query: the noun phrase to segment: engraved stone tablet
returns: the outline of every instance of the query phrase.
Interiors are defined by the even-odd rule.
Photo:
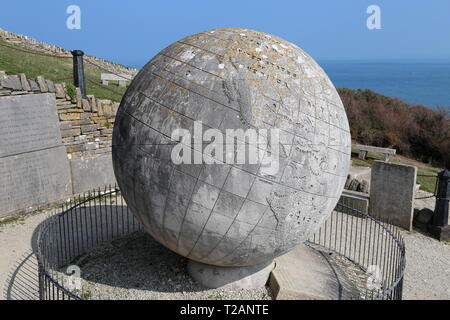
[[[31,207],[60,199],[71,192],[70,172],[65,147],[62,145],[54,94],[37,94],[0,98],[0,215],[18,211],[23,211]]]
[[[55,98],[53,94],[37,94],[32,95],[5,97],[0,98],[0,157],[2,157],[59,146],[61,145],[61,137],[59,129],[59,122],[55,105]]]

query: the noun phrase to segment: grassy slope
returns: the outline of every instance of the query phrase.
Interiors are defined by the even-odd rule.
[[[12,49],[0,46],[0,70],[4,71],[8,74],[16,74],[23,73],[29,78],[34,78],[38,76],[42,76],[57,83],[60,82],[73,83],[72,76],[72,59],[64,59],[41,56],[22,52]],[[114,101],[120,101],[125,89],[114,85],[110,82],[110,86],[101,86],[100,75],[103,71],[91,65],[85,63],[85,74],[86,78],[91,80],[86,80],[87,90],[87,94],[92,94],[101,99],[110,99]],[[14,46],[4,42],[0,40],[0,44],[6,44],[9,46]],[[67,78],[67,80],[59,80]]]

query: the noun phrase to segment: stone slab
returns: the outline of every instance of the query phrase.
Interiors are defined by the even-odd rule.
[[[416,187],[417,168],[412,166],[388,163],[380,161],[374,161],[372,167],[371,178],[370,201],[369,214],[375,218],[381,221],[390,223],[410,231],[412,231],[414,202]]]
[[[341,196],[339,203],[352,208],[356,209],[364,213],[368,214],[369,203],[370,197],[366,194],[361,192],[346,190],[344,190]],[[351,214],[351,210],[344,210],[347,208],[338,206],[337,205],[336,210]]]
[[[55,201],[63,198],[71,193],[70,173],[68,163],[65,147],[61,146],[52,148],[9,156],[0,158],[0,213],[5,214],[19,211],[23,211],[28,208]]]
[[[276,265],[270,276],[269,284],[277,300],[339,300],[356,299],[359,295],[358,290],[345,275],[341,269],[329,258],[328,254],[323,253],[303,244],[296,247],[291,251],[275,259]]]
[[[5,97],[0,97],[0,158],[7,156],[56,147],[61,145],[61,136],[59,130],[59,124],[55,102],[55,96],[52,94],[37,94],[33,95],[29,95]]]
[[[209,265],[190,260],[188,261],[188,271],[191,277],[207,288],[221,288],[231,290],[252,289],[264,287],[268,280],[271,272],[274,268],[274,262],[272,261],[260,265],[241,267],[224,267]]]
[[[72,175],[72,181],[73,191],[75,194],[99,188],[103,188],[108,185],[115,185],[116,183],[115,177],[112,165],[112,158],[110,153],[93,158],[83,158],[70,160],[70,164]]]

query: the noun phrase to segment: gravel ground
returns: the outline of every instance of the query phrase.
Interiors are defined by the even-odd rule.
[[[201,287],[186,275],[184,259],[165,249],[146,235],[136,235],[135,239],[116,242],[97,250],[98,256],[92,257],[88,254],[85,261],[79,261],[85,282],[85,298],[97,299],[102,291],[102,298],[127,299],[271,299],[272,295],[269,289],[265,288],[258,290],[243,291],[209,290]],[[416,231],[412,232],[402,231],[406,246],[407,264],[405,277],[403,299],[450,299],[450,243],[440,242]],[[27,274],[19,284],[15,283],[13,287],[18,287],[17,294],[3,295],[2,299],[35,299],[34,292],[24,292],[24,290],[33,290],[36,279],[33,275],[32,252],[38,226],[46,217],[47,213],[41,213],[7,224],[0,224],[0,286],[5,289],[10,288],[10,273],[17,270],[19,275],[26,269]],[[434,199],[416,200],[415,207],[420,209],[427,207],[434,210]],[[138,254],[141,249],[151,248],[146,255]],[[28,288],[23,287],[23,281],[29,281]],[[135,275],[146,275],[146,279],[139,277]],[[18,264],[24,262],[21,268],[17,269]],[[113,271],[112,264],[117,266]],[[419,192],[418,197],[424,192]],[[3,291],[7,294],[8,290]]]
[[[47,212],[38,214],[19,219],[12,223],[4,224],[0,224],[0,287],[4,295],[0,294],[0,299],[30,299],[36,296],[34,292],[29,292],[22,287],[33,286],[37,283],[37,272],[35,267],[35,263],[30,263],[34,259],[32,246],[35,242],[36,230],[41,222],[47,218]],[[20,278],[27,278],[18,281],[15,286],[12,293],[9,286],[11,275],[16,270],[22,272],[17,272]],[[18,269],[21,262],[24,266]],[[31,254],[30,258],[27,257]]]
[[[405,241],[406,249],[406,270],[404,282],[404,299],[441,299],[450,300],[450,242],[440,242],[416,229],[412,232],[403,231],[402,235]],[[430,198],[415,200],[414,207],[419,210],[426,208],[434,210],[435,202],[435,197]],[[430,197],[433,194],[420,190],[416,192],[416,198]]]
[[[136,233],[127,237],[115,240],[110,243],[100,247],[81,257],[75,263],[81,270],[83,297],[91,299],[131,299],[135,300],[170,299],[227,299],[248,300],[271,299],[272,293],[268,287],[258,289],[234,291],[219,289],[206,289],[192,279],[187,273],[186,266],[186,259],[170,251],[144,233]]]
[[[440,242],[428,236],[415,231],[411,232],[403,231],[402,236],[404,237],[406,248],[406,271],[404,281],[403,299],[431,299],[450,300],[450,243]]]

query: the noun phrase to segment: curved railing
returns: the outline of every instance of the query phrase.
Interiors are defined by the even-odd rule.
[[[338,203],[331,216],[321,227],[308,242],[317,246],[328,252],[333,252],[351,262],[365,274],[367,278],[362,289],[362,299],[375,300],[385,299],[390,300],[400,300],[402,296],[403,280],[405,268],[405,246],[398,228],[390,224],[381,222],[365,213],[350,206]]]
[[[135,219],[116,187],[90,192],[76,198],[52,214],[43,224],[39,231],[37,256],[39,275],[39,299],[44,300],[60,300],[71,299],[80,300],[84,298],[84,292],[77,286],[76,277],[69,277],[62,271],[74,262],[81,255],[108,241],[142,230],[141,223]],[[334,256],[343,263],[350,263],[361,276],[357,285],[360,295],[356,299],[385,299],[392,300],[401,299],[403,278],[405,266],[405,247],[399,229],[389,224],[385,224],[350,206],[339,203],[329,218],[307,243],[316,249]]]

